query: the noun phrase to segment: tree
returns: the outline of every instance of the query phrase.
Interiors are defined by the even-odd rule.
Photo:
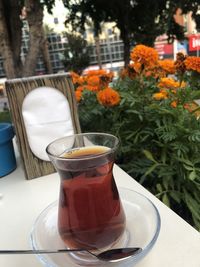
[[[150,0],[152,1],[146,0],[108,0],[110,1],[102,0],[87,0],[83,1],[79,0],[76,1],[72,0],[63,0],[64,5],[69,9],[69,15],[66,23],[72,23],[75,29],[79,28],[84,29],[86,20],[89,16],[94,24],[96,34],[100,33],[100,28],[101,22],[115,22],[120,31],[121,37],[124,43],[124,59],[126,66],[129,61],[129,55],[131,43],[134,39],[134,43],[141,43],[153,46],[156,37],[167,32],[170,42],[176,37],[180,40],[184,38],[184,29],[174,21],[174,16],[178,8],[182,8],[183,12],[186,13],[193,10],[193,16],[197,23],[199,23],[199,15],[196,14],[199,6],[199,0],[191,1],[193,0]]]
[[[63,61],[63,63],[67,71],[71,71],[72,70],[80,74],[81,74],[84,69],[89,66],[89,51],[90,49],[88,45],[87,44],[86,40],[79,35],[75,34],[66,33],[66,35],[68,42],[68,46],[66,49],[64,54],[65,58]]]
[[[5,71],[7,78],[11,78],[34,75],[38,56],[40,51],[43,51],[46,58],[48,62],[48,50],[45,36],[43,28],[43,11],[45,4],[50,12],[51,9],[55,1],[53,0],[46,0],[42,1],[38,0],[0,0],[0,53],[3,58],[3,62]],[[29,49],[26,57],[24,62],[22,62],[20,54],[21,54],[22,36],[22,21],[24,15],[29,26]],[[51,71],[50,65],[48,70]],[[23,9],[23,13],[21,17],[21,15]]]

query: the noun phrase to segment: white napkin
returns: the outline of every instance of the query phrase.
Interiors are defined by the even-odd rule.
[[[43,160],[49,161],[48,154],[47,156],[46,149],[47,145],[56,139],[65,136],[73,134],[74,132],[70,110],[69,104],[67,99],[64,94],[57,90],[53,88],[47,87],[39,87],[28,93],[24,99],[22,107],[22,115],[23,117],[27,135],[30,148],[34,155]]]

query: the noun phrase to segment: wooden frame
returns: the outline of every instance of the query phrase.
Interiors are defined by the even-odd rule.
[[[31,91],[39,87],[45,86],[54,88],[60,91],[65,95],[68,100],[71,113],[73,127],[76,134],[81,132],[79,121],[76,101],[75,97],[73,84],[70,75],[66,73],[56,74],[30,77],[10,80],[6,81],[5,85],[10,108],[12,118],[16,133],[18,145],[22,160],[24,165],[25,175],[27,179],[30,179],[56,172],[51,162],[41,160],[34,155],[30,149],[27,137],[26,130],[22,114],[22,107],[23,101],[26,95]]]

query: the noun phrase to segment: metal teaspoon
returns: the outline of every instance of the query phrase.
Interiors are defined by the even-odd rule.
[[[98,254],[94,254],[94,253],[85,249],[68,249],[48,250],[0,250],[0,255],[3,254],[48,254],[57,253],[72,252],[76,252],[85,251],[92,255],[96,257],[100,260],[114,262],[123,260],[131,257],[141,252],[142,250],[141,248],[137,247],[130,247],[126,248],[119,248],[107,250],[102,252]]]

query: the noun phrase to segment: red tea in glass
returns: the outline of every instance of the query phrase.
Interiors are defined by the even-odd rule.
[[[114,162],[114,156],[118,143],[118,139],[112,135],[95,133],[85,134],[76,135],[60,139],[50,144],[47,149],[49,155],[61,178],[60,189],[60,194],[58,214],[58,229],[60,235],[67,247],[72,248],[101,249],[109,246],[117,242],[123,234],[125,227],[125,216],[113,175],[112,171]],[[60,150],[55,146],[62,146]]]

